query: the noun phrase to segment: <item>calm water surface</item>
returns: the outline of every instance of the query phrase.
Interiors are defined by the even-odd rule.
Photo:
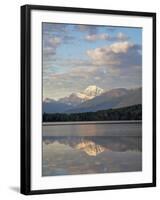
[[[128,124],[123,123],[121,124],[83,124],[79,125],[75,124],[69,125],[47,125],[43,126],[43,155],[42,176],[72,175],[79,174],[111,173],[118,172],[125,172],[142,171],[142,127],[141,123],[134,123]]]

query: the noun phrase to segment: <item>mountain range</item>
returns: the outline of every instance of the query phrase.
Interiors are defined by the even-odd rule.
[[[43,101],[43,113],[75,113],[90,112],[94,112],[99,110],[103,110],[112,108],[116,108],[125,107],[138,104],[142,104],[142,88],[129,89],[123,88],[118,88],[106,91],[94,85],[92,85],[87,87],[84,91],[76,93],[72,93],[72,94],[66,97],[58,99],[59,100],[50,99],[48,98]]]
[[[59,100],[60,103],[64,103],[70,106],[74,107],[84,102],[92,99],[96,97],[101,95],[104,91],[104,90],[94,85],[90,85],[92,86],[88,86],[84,91],[76,93],[72,93],[71,95],[67,97],[61,98]]]

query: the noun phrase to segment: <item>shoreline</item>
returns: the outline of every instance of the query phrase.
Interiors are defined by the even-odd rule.
[[[81,125],[96,124],[142,124],[142,120],[121,120],[119,121],[78,121],[62,122],[42,122],[42,126],[49,126],[64,125]]]

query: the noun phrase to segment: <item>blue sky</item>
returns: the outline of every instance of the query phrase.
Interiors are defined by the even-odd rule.
[[[44,23],[42,25],[42,31],[43,47],[42,51],[43,55],[43,98],[50,98],[57,99],[71,94],[71,93],[83,91],[87,87],[90,85],[96,85],[106,90],[119,87],[130,88],[140,87],[142,84],[141,75],[142,77],[142,29],[140,28],[117,27],[94,25],[95,26],[86,25],[66,24]]]

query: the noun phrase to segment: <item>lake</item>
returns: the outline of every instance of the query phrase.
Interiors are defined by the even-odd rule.
[[[97,123],[93,122],[91,123],[87,122],[79,124],[74,122],[64,123],[59,123],[43,124],[43,135],[42,139],[43,143],[42,160],[42,176],[51,176],[68,175],[85,174],[108,173],[129,172],[142,171],[142,126],[141,122],[134,122],[99,122]]]

